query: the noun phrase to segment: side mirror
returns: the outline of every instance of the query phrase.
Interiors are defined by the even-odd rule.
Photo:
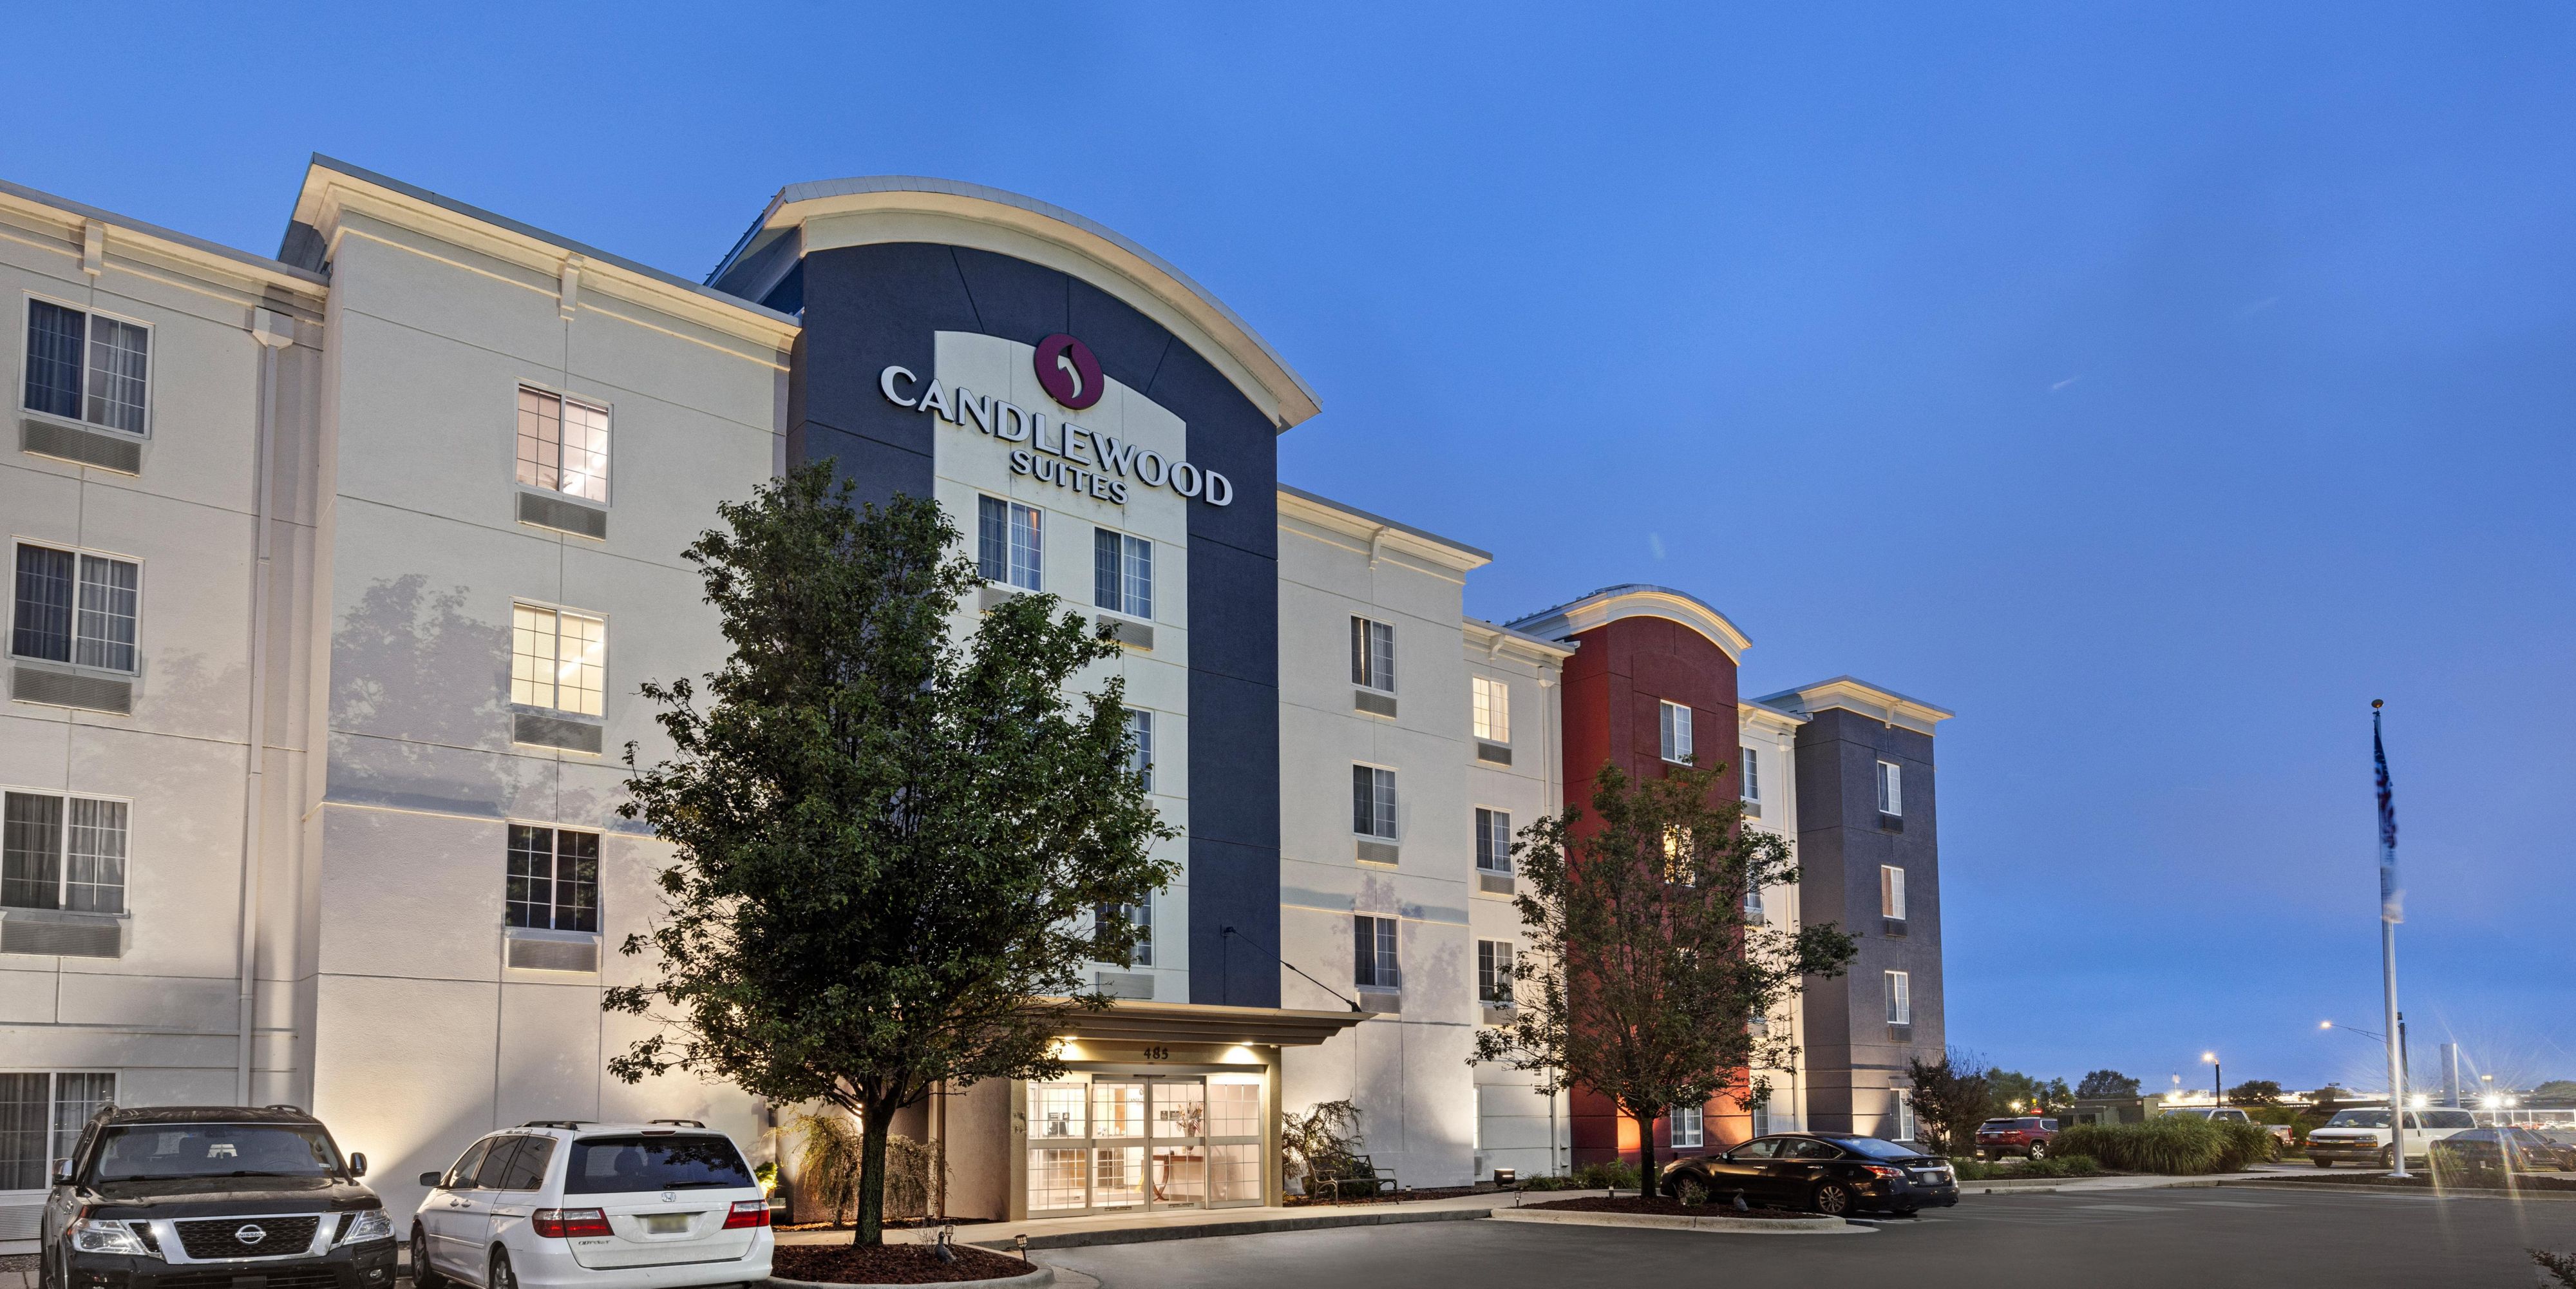
[[[73,1161],[69,1158],[54,1160],[53,1179],[56,1184],[68,1184],[73,1178]]]
[[[435,1189],[439,1186],[442,1175],[436,1171],[419,1173],[418,1184],[424,1187]]]
[[[364,1152],[353,1152],[348,1158],[348,1175],[353,1179],[362,1178],[367,1170],[367,1160]]]

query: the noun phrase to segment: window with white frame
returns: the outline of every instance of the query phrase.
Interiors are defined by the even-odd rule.
[[[1884,978],[1887,1023],[1892,1026],[1911,1025],[1910,995],[1910,973],[1903,971],[1885,971]]]
[[[1704,1107],[1675,1107],[1670,1112],[1670,1146],[1675,1149],[1698,1148],[1704,1144]]]
[[[604,709],[605,661],[605,622],[597,617],[523,603],[513,605],[512,703],[586,716],[602,716]]]
[[[127,673],[136,671],[139,616],[139,563],[94,553],[20,542],[16,549],[11,651],[17,656]]]
[[[1660,745],[1661,757],[1666,762],[1687,762],[1693,758],[1693,709],[1687,706],[1663,700],[1659,705]]]
[[[1126,728],[1129,744],[1129,770],[1136,775],[1143,790],[1149,792],[1154,790],[1154,714],[1147,710],[1128,708],[1126,714]]]
[[[518,391],[516,480],[519,484],[564,494],[603,505],[608,503],[609,417],[607,408],[521,385]]]
[[[545,930],[599,932],[599,833],[515,824],[508,827],[508,870],[506,886],[506,920],[513,927]]]
[[[1398,963],[1398,920],[1391,917],[1359,915],[1354,917],[1355,986],[1362,989],[1395,990],[1401,988],[1401,975]]]
[[[1749,925],[1762,925],[1766,923],[1767,917],[1762,890],[1757,886],[1748,885],[1743,908],[1744,921]]]
[[[1511,855],[1512,826],[1509,812],[1479,807],[1474,810],[1476,868],[1481,872],[1508,876],[1512,871]]]
[[[1877,762],[1877,799],[1879,814],[1902,817],[1902,802],[1901,766],[1884,760]]]
[[[70,1157],[89,1119],[102,1106],[115,1102],[117,1075],[107,1071],[0,1073],[0,1192],[42,1190],[50,1185],[53,1161]]]
[[[1351,621],[1351,660],[1352,680],[1355,685],[1391,693],[1396,689],[1395,667],[1394,626],[1353,615]]]
[[[1471,694],[1473,710],[1474,737],[1498,744],[1508,744],[1510,739],[1509,686],[1504,680],[1479,676],[1471,678]]]
[[[1918,1126],[1910,1089],[1893,1089],[1895,1132],[1893,1140],[1909,1142],[1917,1140]]]
[[[1904,920],[1907,916],[1905,870],[1899,866],[1882,865],[1880,869],[1880,888],[1883,919]]]
[[[1154,962],[1152,939],[1153,918],[1151,896],[1145,902],[1133,904],[1114,904],[1101,906],[1095,913],[1095,919],[1105,925],[1113,919],[1122,918],[1136,930],[1137,939],[1126,966],[1151,966]]]
[[[1477,945],[1477,976],[1479,1002],[1487,1006],[1508,1006],[1514,1004],[1514,945],[1508,941],[1478,940]]]
[[[1147,620],[1153,617],[1153,575],[1152,544],[1149,540],[1103,528],[1095,528],[1095,603],[1099,608]]]
[[[147,427],[151,336],[149,327],[39,299],[29,298],[23,405],[28,409],[131,434],[142,435]]]
[[[1354,833],[1386,841],[1398,837],[1395,771],[1383,768],[1355,764],[1352,777]]]
[[[1740,749],[1741,783],[1741,798],[1747,807],[1747,813],[1759,818],[1762,801],[1759,754],[1756,748],[1743,745]]]
[[[1772,1131],[1772,1115],[1769,1097],[1765,1098],[1751,1106],[1751,1135],[1756,1138],[1769,1135]]]
[[[125,913],[130,805],[122,800],[11,790],[0,796],[0,907],[108,914]]]
[[[978,497],[978,561],[980,574],[988,581],[1032,591],[1041,590],[1042,554],[1042,514],[1036,508],[990,496]]]

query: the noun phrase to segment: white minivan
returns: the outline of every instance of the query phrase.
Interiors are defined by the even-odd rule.
[[[415,1289],[573,1289],[662,1289],[760,1282],[770,1275],[773,1244],[768,1203],[733,1140],[690,1119],[641,1124],[537,1121],[478,1139],[445,1173],[421,1173],[420,1183],[431,1188],[416,1212],[409,1237]]]
[[[2326,1124],[2310,1132],[2306,1145],[2307,1155],[2317,1167],[2326,1168],[2337,1162],[2354,1162],[2394,1168],[2389,1110],[2383,1106],[2361,1106],[2339,1109]],[[2431,1144],[2477,1126],[2469,1110],[2425,1107],[2406,1111],[2406,1155],[2410,1160],[2428,1157]]]

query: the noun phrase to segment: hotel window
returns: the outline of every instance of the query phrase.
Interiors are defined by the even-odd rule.
[[[1392,625],[1354,616],[1351,620],[1351,650],[1352,680],[1355,685],[1391,693],[1395,691],[1394,629]]]
[[[1769,1135],[1772,1130],[1772,1119],[1770,1103],[1767,1097],[1751,1107],[1751,1135],[1756,1138]]]
[[[608,503],[609,415],[605,408],[523,386],[518,391],[517,457],[516,474],[518,484],[554,491],[603,505]]]
[[[1911,1142],[1917,1139],[1918,1125],[1910,1089],[1894,1089],[1892,1093],[1894,1103],[1895,1135],[1893,1140]]]
[[[1508,875],[1512,872],[1511,855],[1511,815],[1507,812],[1478,807],[1474,812],[1476,834],[1475,841],[1476,867],[1480,872]]]
[[[1742,784],[1741,798],[1745,805],[1747,814],[1757,818],[1761,816],[1761,794],[1758,750],[1749,746],[1740,747]]]
[[[1152,578],[1152,542],[1106,529],[1095,529],[1095,605],[1103,609],[1149,620],[1153,615]]]
[[[1150,793],[1153,789],[1154,744],[1153,712],[1131,708],[1126,711],[1126,728],[1129,741],[1129,770],[1136,775],[1143,790]]]
[[[0,907],[108,914],[124,914],[130,808],[127,802],[74,796],[10,791],[0,801]]]
[[[1879,814],[1902,817],[1901,767],[1894,763],[1880,760],[1877,764],[1877,801]]]
[[[1886,971],[1884,975],[1887,1024],[1894,1026],[1911,1025],[1910,999],[1910,973],[1903,971]]]
[[[1361,915],[1354,918],[1355,986],[1362,989],[1395,990],[1402,986],[1397,954],[1397,919]]]
[[[1095,913],[1095,920],[1105,923],[1113,918],[1122,916],[1137,930],[1137,940],[1126,966],[1153,966],[1152,927],[1152,907],[1150,898],[1143,903],[1102,905]]]
[[[1880,888],[1883,919],[1903,921],[1907,918],[1906,905],[1905,872],[1901,867],[1883,864],[1880,869]]]
[[[1693,708],[1664,700],[1659,704],[1660,744],[1661,758],[1668,762],[1688,762],[1693,756]]]
[[[1478,940],[1477,945],[1477,976],[1479,1002],[1487,1006],[1511,1006],[1514,1002],[1514,945],[1506,941]]]
[[[1704,1107],[1675,1107],[1670,1113],[1670,1146],[1675,1149],[1698,1148],[1704,1144]]]
[[[508,875],[506,887],[506,916],[508,926],[533,929],[591,932],[599,931],[599,834],[515,824],[508,827]]]
[[[1040,590],[1042,554],[1041,513],[1036,508],[983,495],[979,499],[978,536],[978,567],[985,580],[1031,591]]]
[[[42,1190],[50,1184],[53,1160],[70,1157],[90,1117],[102,1106],[115,1101],[117,1074],[104,1072],[0,1073],[0,1192]]]
[[[1471,681],[1475,738],[1506,745],[1510,740],[1509,723],[1509,688],[1505,681],[1483,677],[1473,677]]]
[[[129,560],[21,543],[17,548],[11,651],[18,656],[128,673],[136,670],[139,605],[139,565]]]
[[[1767,917],[1761,890],[1757,887],[1749,887],[1743,907],[1744,921],[1749,925],[1762,925],[1766,923]]]
[[[145,431],[148,400],[150,333],[147,327],[35,299],[29,299],[24,406],[28,409],[138,435]]]
[[[1398,836],[1395,771],[1362,765],[1354,765],[1353,770],[1353,817],[1355,834],[1392,841]]]
[[[602,716],[605,664],[605,625],[602,619],[554,609],[519,604],[513,605],[512,703],[587,716]]]

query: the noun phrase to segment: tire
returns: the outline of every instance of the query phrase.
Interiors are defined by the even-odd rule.
[[[423,1228],[417,1222],[412,1229],[410,1238],[411,1276],[414,1289],[446,1289],[446,1278],[435,1270],[428,1257],[429,1243]]]
[[[1818,1184],[1811,1193],[1810,1208],[1817,1213],[1828,1216],[1841,1217],[1852,1211],[1854,1197],[1848,1186],[1839,1182],[1827,1181]]]
[[[2035,1161],[2047,1158],[2048,1152],[2048,1143],[2044,1141],[2037,1141],[2030,1144],[2027,1151],[2027,1157]]]
[[[2395,1147],[2393,1145],[2382,1149],[2377,1158],[2377,1166],[2392,1170],[2397,1167]]]
[[[506,1251],[497,1247],[492,1254],[485,1289],[518,1289],[518,1285]]]
[[[2311,1162],[2320,1169],[2331,1168],[2335,1161],[2325,1158],[2313,1158]]]

